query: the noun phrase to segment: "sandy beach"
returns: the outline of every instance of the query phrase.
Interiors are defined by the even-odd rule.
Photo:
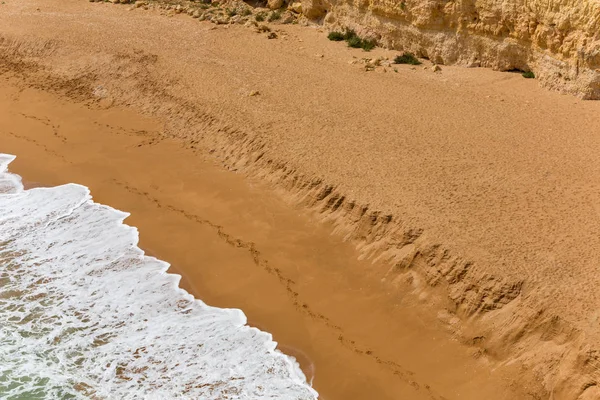
[[[211,306],[242,308],[251,324],[272,333],[283,351],[297,357],[323,399],[515,399],[593,399],[599,395],[598,338],[600,219],[599,104],[549,92],[517,74],[443,66],[440,73],[408,66],[368,72],[350,61],[366,56],[363,51],[329,41],[318,28],[272,24],[279,37],[275,41],[242,26],[203,23],[184,15],[167,16],[157,12],[75,0],[25,1],[0,8],[0,152],[18,155],[11,168],[33,186],[77,182],[90,187],[94,200],[131,213],[126,223],[139,228],[142,249],[171,263],[173,271],[183,276],[182,286]],[[393,57],[394,51],[375,49],[371,54]]]
[[[513,398],[521,389],[508,371],[491,372],[487,361],[475,359],[477,348],[464,346],[451,339],[434,314],[419,310],[420,303],[407,286],[404,294],[378,280],[386,265],[356,260],[359,255],[355,248],[318,223],[305,212],[292,208],[263,184],[221,169],[169,139],[152,146],[142,146],[149,136],[160,131],[160,123],[123,110],[91,110],[37,90],[3,84],[1,127],[3,151],[20,155],[10,169],[22,175],[28,187],[84,182],[90,187],[95,200],[131,212],[127,223],[139,228],[141,245],[149,254],[170,261],[173,272],[183,275],[182,287],[210,305],[243,309],[252,325],[271,332],[283,351],[296,357],[323,398],[365,399],[371,396],[394,399],[398,394],[417,399],[460,398]]]

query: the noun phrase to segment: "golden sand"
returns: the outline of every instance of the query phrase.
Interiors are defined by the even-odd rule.
[[[523,398],[529,392],[545,399],[553,389],[555,398],[594,397],[598,378],[599,307],[600,183],[600,104],[547,92],[519,75],[445,66],[440,73],[400,65],[397,72],[367,71],[348,62],[366,53],[327,40],[316,28],[279,25],[276,41],[240,26],[217,26],[184,16],[167,17],[158,13],[75,0],[27,0],[1,8],[0,72],[4,78],[0,122],[1,151],[19,155],[13,167],[27,179],[49,185],[73,181],[89,186],[98,201],[133,213],[128,223],[140,227],[142,246],[171,264],[186,277],[186,287],[211,305],[243,308],[253,323],[270,332],[287,348],[314,363],[315,386],[325,398],[485,398]],[[368,56],[395,54],[378,48]]]

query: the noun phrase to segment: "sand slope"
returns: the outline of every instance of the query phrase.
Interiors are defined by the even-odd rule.
[[[597,395],[599,322],[600,179],[600,104],[546,92],[519,75],[446,67],[439,74],[403,66],[396,72],[367,72],[347,62],[365,54],[330,41],[314,28],[280,26],[280,39],[272,40],[239,26],[217,27],[182,16],[168,18],[155,12],[127,11],[124,7],[75,1],[29,1],[3,6],[0,13],[3,37],[0,70],[20,72],[30,83],[103,106],[128,105],[166,121],[163,135],[178,139],[192,150],[211,154],[229,168],[267,179],[286,189],[291,201],[309,205],[337,226],[337,232],[356,243],[362,255],[389,262],[390,269],[380,277],[389,282],[411,281],[417,292],[433,294],[430,306],[446,309],[441,318],[447,322],[458,316],[464,323],[452,324],[455,334],[502,361],[517,358],[526,363],[555,398],[592,398]],[[261,95],[248,96],[256,89]]]

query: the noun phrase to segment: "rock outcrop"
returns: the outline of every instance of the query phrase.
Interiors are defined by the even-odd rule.
[[[595,0],[318,0],[302,0],[302,11],[308,18],[321,20],[332,29],[352,28],[364,35],[370,35],[385,47],[412,52],[439,64],[456,64],[487,67],[503,71],[515,70],[533,71],[543,86],[578,96],[585,99],[600,99],[600,2]]]

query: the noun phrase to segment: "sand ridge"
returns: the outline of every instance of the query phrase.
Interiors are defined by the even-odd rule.
[[[127,222],[139,228],[141,245],[151,255],[169,260],[172,272],[183,275],[182,287],[213,306],[243,308],[251,324],[273,334],[281,350],[296,357],[323,399],[393,399],[399,396],[414,399],[473,398],[520,398],[526,395],[512,368],[505,368],[479,352],[478,346],[466,346],[452,339],[433,311],[406,288],[400,291],[379,279],[386,264],[359,260],[356,249],[297,209],[292,208],[262,183],[219,168],[198,154],[169,139],[148,146],[144,145],[147,135],[160,132],[160,123],[120,108],[92,109],[40,90],[28,88],[22,82],[10,80],[1,84],[0,109],[0,138],[3,149],[20,155],[10,168],[23,176],[28,187],[76,182],[88,184],[95,200],[131,212]],[[53,134],[56,125],[62,139]]]
[[[380,257],[395,267],[382,275],[393,282],[412,281],[418,291],[431,289],[451,301],[446,310],[479,326],[471,337],[457,328],[457,333],[502,359],[516,357],[530,364],[556,396],[590,395],[598,379],[597,354],[588,344],[598,342],[598,320],[593,316],[600,300],[597,295],[599,174],[600,168],[596,154],[599,138],[598,104],[546,92],[518,75],[445,67],[440,75],[402,67],[397,74],[367,73],[347,62],[364,54],[327,41],[323,33],[311,28],[282,27],[281,40],[268,40],[241,27],[215,27],[181,16],[172,18],[105,5],[48,2],[36,12],[36,1],[11,6],[5,14],[6,35],[18,45],[5,45],[4,53],[15,51],[11,59],[34,63],[71,83],[62,90],[72,97],[90,101],[95,88],[99,104],[125,104],[166,119],[166,135],[177,138],[197,152],[210,152],[229,168],[269,180],[296,193],[293,199],[315,208],[348,239],[355,240],[364,256]],[[26,29],[34,23],[48,27],[43,32]],[[260,96],[247,96],[254,90],[260,91]],[[75,20],[84,24],[60,23]]]

